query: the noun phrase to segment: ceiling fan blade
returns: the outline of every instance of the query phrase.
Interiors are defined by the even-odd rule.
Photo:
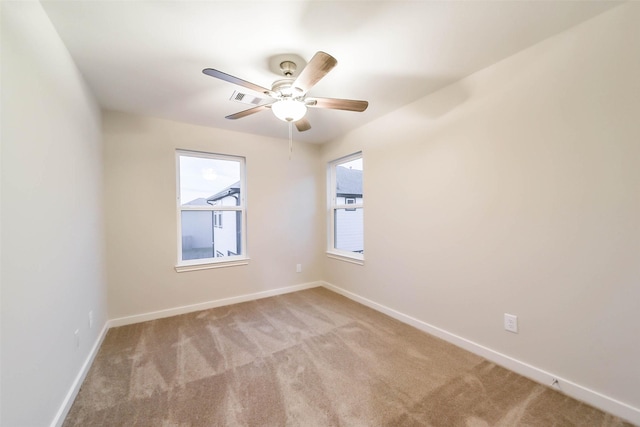
[[[230,119],[233,120],[241,118],[257,113],[266,109],[270,108],[271,104],[263,104],[265,105],[261,105],[245,110],[239,112],[225,117],[226,119]]]
[[[315,108],[320,108],[344,110],[349,111],[362,112],[366,110],[369,102],[360,100],[341,99],[333,98],[317,98],[306,98],[305,102],[308,107]]]
[[[303,132],[308,130],[312,128],[309,122],[306,118],[303,118],[295,122],[296,127],[299,132]]]
[[[332,69],[336,66],[337,60],[330,55],[319,50],[312,58],[293,83],[292,88],[297,89],[304,93],[308,91]]]
[[[266,94],[270,96],[274,93],[271,90],[225,73],[211,68],[203,69],[203,73],[210,76],[223,80],[227,82],[241,86],[252,90],[257,92]]]

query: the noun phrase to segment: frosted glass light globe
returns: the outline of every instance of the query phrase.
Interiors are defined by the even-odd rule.
[[[271,108],[275,116],[281,120],[288,122],[295,122],[301,119],[306,114],[307,108],[303,102],[295,100],[287,99],[283,99],[273,104]]]

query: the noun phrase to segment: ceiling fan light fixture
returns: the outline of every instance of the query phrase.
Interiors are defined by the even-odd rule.
[[[249,102],[255,107],[226,116],[225,119],[236,120],[271,108],[276,118],[289,123],[290,132],[295,121],[297,131],[302,132],[311,130],[311,125],[305,117],[307,108],[329,109],[362,112],[367,109],[368,102],[359,100],[331,98],[307,98],[307,92],[337,65],[337,60],[326,52],[318,51],[304,67],[298,72],[296,62],[289,60],[285,60],[280,63],[280,69],[285,77],[275,81],[269,89],[212,68],[203,68],[203,73],[210,76],[251,90],[266,95],[266,99],[253,97],[256,102]],[[236,101],[248,102],[247,94],[234,94],[232,98]]]
[[[304,117],[307,111],[307,108],[304,102],[299,101],[290,99],[282,99],[273,104],[271,108],[275,116],[281,120],[287,122],[295,122],[299,120]]]

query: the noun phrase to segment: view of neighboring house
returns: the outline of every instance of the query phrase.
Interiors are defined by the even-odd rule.
[[[192,210],[182,212],[182,259],[186,260],[232,256],[240,254],[241,224],[241,212],[232,210]],[[363,209],[354,207],[335,210],[335,233],[334,240],[336,249],[352,252],[363,253]],[[339,166],[336,170],[336,205],[362,205],[362,170],[358,170]],[[207,198],[196,198],[183,206],[215,206],[224,207],[237,206],[240,188],[238,182]]]
[[[240,253],[241,225],[241,212],[234,210],[194,210],[192,211],[182,211],[181,223],[182,227],[182,259],[184,260],[233,256]],[[218,193],[208,198],[199,198],[186,203],[185,206],[215,206],[224,207],[237,206],[240,195],[240,183],[238,182],[229,186]]]
[[[364,249],[363,242],[363,209],[359,208],[335,209],[335,230],[334,241],[336,249],[354,252],[363,253]],[[362,170],[348,168],[341,166],[336,166],[336,205],[358,205],[362,204],[363,193],[362,188]]]

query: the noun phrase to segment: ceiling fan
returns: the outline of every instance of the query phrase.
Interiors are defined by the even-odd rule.
[[[268,96],[267,103],[227,116],[226,119],[238,119],[270,108],[276,117],[287,122],[293,122],[298,130],[302,132],[311,129],[309,121],[304,117],[307,111],[307,107],[363,112],[368,106],[368,101],[331,98],[307,97],[307,92],[337,65],[337,60],[326,52],[318,51],[296,78],[292,78],[298,66],[292,61],[284,61],[280,63],[280,68],[284,75],[284,79],[276,80],[269,89],[252,83],[211,68],[203,69],[204,74],[241,86]]]

